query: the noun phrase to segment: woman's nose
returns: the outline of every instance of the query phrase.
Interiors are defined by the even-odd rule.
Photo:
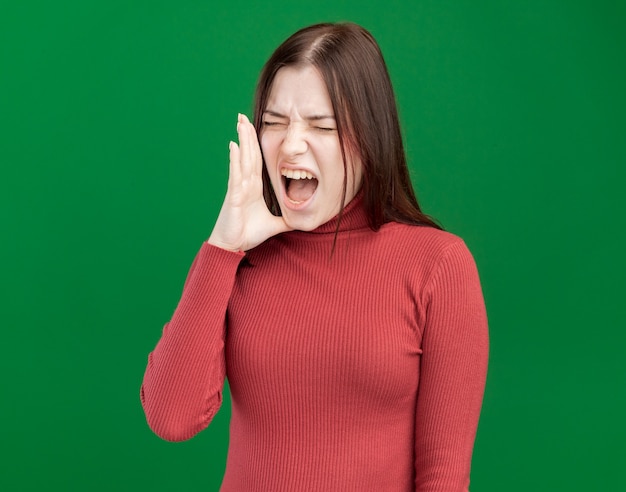
[[[304,153],[308,147],[306,140],[304,129],[300,128],[296,125],[291,124],[288,127],[282,143],[282,150],[285,155],[296,155]]]

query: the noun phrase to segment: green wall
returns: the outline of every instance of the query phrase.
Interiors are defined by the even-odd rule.
[[[491,365],[473,464],[473,491],[626,491],[626,385],[624,184],[626,176],[626,9],[623,2],[605,0],[481,1],[464,0],[267,2],[49,1],[4,2],[0,8],[0,190],[3,330],[0,342],[0,444],[2,451],[0,489],[10,491],[162,490],[217,491],[225,464],[229,407],[226,403],[210,428],[187,443],[173,444],[159,440],[147,427],[138,397],[146,359],[178,300],[187,269],[202,241],[208,237],[226,187],[228,140],[235,138],[236,112],[249,112],[257,73],[270,53],[288,34],[305,25],[324,20],[351,20],[368,27],[382,45],[395,84],[412,172],[423,207],[468,243],[479,265],[490,319]]]

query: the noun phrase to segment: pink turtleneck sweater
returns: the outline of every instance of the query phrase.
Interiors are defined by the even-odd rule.
[[[140,396],[150,428],[165,440],[187,440],[208,426],[221,405],[224,380],[228,378],[232,400],[229,452],[221,492],[467,491],[473,445],[480,412],[487,367],[488,347],[487,321],[478,274],[471,254],[459,237],[432,228],[389,223],[376,232],[370,230],[360,202],[356,199],[345,210],[334,254],[330,254],[336,225],[335,219],[312,232],[290,232],[273,237],[244,255],[203,244],[188,274],[181,300],[148,361]]]

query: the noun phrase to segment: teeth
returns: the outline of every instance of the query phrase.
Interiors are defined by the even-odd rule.
[[[294,170],[282,168],[281,172],[282,176],[284,176],[290,179],[314,179],[314,176],[310,172],[303,170]]]

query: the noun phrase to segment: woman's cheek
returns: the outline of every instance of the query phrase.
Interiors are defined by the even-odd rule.
[[[268,132],[264,132],[261,137],[260,142],[261,149],[267,164],[268,160],[273,163],[275,159],[277,146],[274,138]]]

